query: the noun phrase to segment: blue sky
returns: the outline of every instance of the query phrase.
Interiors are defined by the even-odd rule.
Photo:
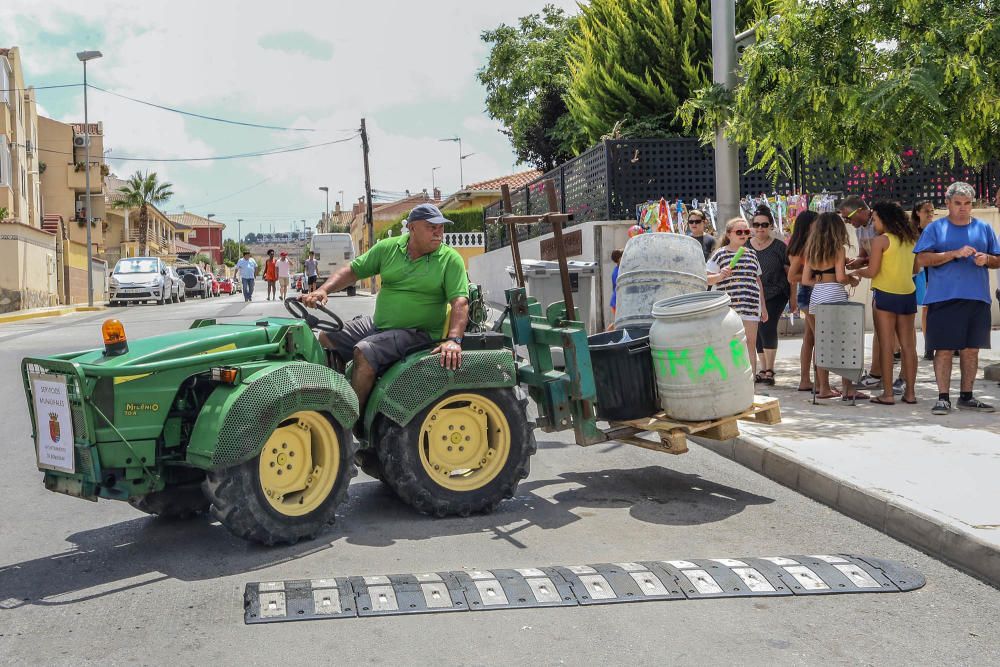
[[[458,146],[437,139],[461,135],[464,153],[475,153],[463,162],[466,184],[529,168],[516,164],[507,140],[484,112],[484,91],[474,75],[487,59],[488,47],[478,38],[482,31],[540,9],[546,0],[507,0],[502,3],[448,0],[425,3],[385,0],[362,2],[286,0],[282,4],[228,0],[150,0],[141,2],[113,0],[8,0],[0,5],[0,46],[20,46],[28,85],[41,86],[80,82],[83,73],[74,53],[86,49],[100,49],[105,56],[87,66],[91,83],[118,93],[201,114],[252,123],[316,130],[309,132],[289,132],[240,127],[181,116],[91,90],[88,99],[91,121],[104,121],[106,159],[119,176],[148,168],[174,184],[175,197],[165,208],[214,215],[228,225],[227,237],[236,237],[236,218],[243,218],[242,231],[290,230],[293,224],[314,224],[326,204],[318,186],[329,186],[331,206],[342,197],[347,206],[364,193],[359,139],[326,147],[252,159],[203,162],[127,162],[116,157],[175,158],[215,156],[349,139],[365,116],[371,138],[372,188],[387,191],[431,189],[431,168],[438,186],[447,194],[459,188]],[[44,114],[63,121],[83,121],[82,89],[38,90],[37,98]],[[554,2],[575,12],[575,1]]]

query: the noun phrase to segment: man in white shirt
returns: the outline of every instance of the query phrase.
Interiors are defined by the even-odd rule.
[[[291,272],[291,263],[288,259],[287,252],[281,251],[279,259],[276,264],[280,293],[280,300],[285,301],[290,280]]]
[[[251,258],[251,254],[249,250],[243,252],[243,257],[236,263],[236,270],[242,282],[242,290],[244,297],[246,303],[252,300],[252,296],[257,268],[255,260]]]

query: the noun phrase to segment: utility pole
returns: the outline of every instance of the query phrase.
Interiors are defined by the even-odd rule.
[[[711,0],[711,16],[713,71],[713,82],[731,90],[735,87],[736,77],[735,4],[734,0]],[[740,195],[739,186],[739,147],[730,143],[724,134],[724,129],[721,125],[716,131],[715,152],[715,178],[719,225],[724,225],[728,219],[738,216]]]
[[[363,149],[365,184],[366,214],[365,220],[367,229],[367,249],[371,249],[374,244],[373,215],[373,208],[371,187],[370,180],[369,155],[369,147],[368,136],[366,128],[366,120],[362,117],[360,130]],[[377,293],[377,283],[374,277],[371,277],[371,294]]]

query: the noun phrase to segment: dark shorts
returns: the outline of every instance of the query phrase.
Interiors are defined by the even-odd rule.
[[[812,290],[812,286],[803,285],[799,285],[797,291],[797,304],[800,309],[808,311]]]
[[[308,287],[313,288],[315,285],[317,281],[317,276],[313,275],[308,277],[307,282]]]
[[[896,294],[875,289],[872,289],[872,301],[873,307],[885,312],[889,312],[901,315],[915,314],[917,311],[917,304],[916,293],[904,294]]]
[[[380,375],[391,366],[408,354],[410,350],[422,345],[429,345],[432,341],[431,337],[424,331],[417,329],[398,329],[380,330],[374,326],[373,319],[369,316],[362,316],[344,323],[344,328],[341,332],[324,334],[332,347],[345,363],[352,361],[355,348],[360,351],[375,371],[376,375]]]
[[[955,299],[928,304],[927,329],[925,336],[927,349],[936,350],[987,349],[991,348],[991,303],[975,300]]]

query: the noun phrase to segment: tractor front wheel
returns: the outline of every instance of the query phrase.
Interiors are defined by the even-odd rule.
[[[310,539],[334,521],[336,509],[346,497],[350,481],[356,474],[352,439],[339,424],[327,414],[314,411],[299,411],[284,419],[272,433],[257,457],[232,467],[208,472],[204,485],[206,495],[212,500],[211,515],[238,537],[270,545],[281,543],[293,544],[302,539]]]
[[[530,458],[536,450],[532,424],[527,419],[527,400],[518,400],[512,389],[453,391],[438,399],[402,427],[386,418],[380,425],[381,437],[374,439],[383,479],[402,500],[422,513],[440,517],[493,511],[503,499],[513,497],[517,484],[528,475]]]

